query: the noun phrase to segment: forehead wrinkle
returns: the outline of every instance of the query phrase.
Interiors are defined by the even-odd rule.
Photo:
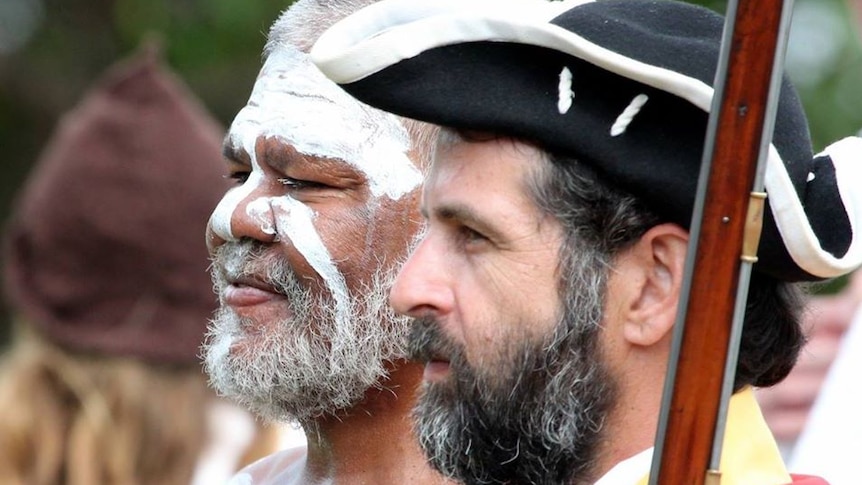
[[[500,238],[501,232],[496,228],[495,224],[480,214],[472,207],[466,204],[454,202],[441,204],[433,209],[434,217],[446,222],[463,224],[482,232],[487,236],[493,238]]]
[[[339,103],[334,99],[319,92],[311,91],[304,91],[297,89],[288,89],[279,91],[288,97],[294,97],[304,99],[309,99],[331,105],[339,105]]]
[[[344,179],[351,179],[364,182],[366,178],[364,174],[356,170],[355,166],[340,158],[323,157],[306,154],[296,150],[294,146],[279,136],[270,137],[278,141],[277,145],[267,144],[260,162],[269,166],[281,173],[287,173],[291,167],[304,170],[312,170],[316,173],[328,172],[332,176]]]

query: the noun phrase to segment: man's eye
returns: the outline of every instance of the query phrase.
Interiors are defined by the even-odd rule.
[[[250,175],[251,171],[237,171],[229,173],[229,178],[233,179],[237,185],[243,185],[248,179]]]
[[[462,242],[467,243],[473,244],[488,241],[488,238],[483,234],[467,226],[460,226],[458,230],[460,238]]]
[[[326,188],[327,185],[318,182],[302,180],[292,178],[288,177],[283,177],[278,179],[279,184],[280,183],[289,189],[294,190],[313,189],[317,189]]]

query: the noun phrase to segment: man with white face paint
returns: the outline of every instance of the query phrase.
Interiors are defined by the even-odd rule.
[[[307,449],[289,449],[266,458],[236,475],[234,483],[445,483],[444,479],[429,468],[412,434],[408,416],[423,369],[403,359],[407,325],[390,311],[386,299],[391,280],[420,227],[416,204],[429,142],[435,133],[431,126],[403,120],[358,103],[320,73],[306,57],[308,48],[327,25],[372,1],[298,1],[273,25],[265,51],[265,61],[247,104],[234,119],[223,149],[237,187],[227,192],[210,219],[207,238],[213,261],[212,274],[222,307],[213,319],[204,349],[206,369],[215,390],[240,402],[268,421],[301,423],[307,438]]]

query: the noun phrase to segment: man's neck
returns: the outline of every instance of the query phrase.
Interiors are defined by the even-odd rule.
[[[361,403],[338,416],[321,418],[304,426],[308,442],[308,449],[300,483],[313,484],[420,484],[442,484],[447,482],[431,469],[413,434],[410,414],[416,399],[416,390],[421,380],[423,369],[421,365],[403,363],[391,371],[385,389],[370,389]]]
[[[737,484],[760,483],[791,483],[792,479],[786,470],[774,440],[756,402],[753,392],[749,387],[734,394],[730,401],[724,435],[720,467],[722,483]],[[604,474],[597,484],[628,484],[647,485],[653,450],[650,448],[616,464],[610,471]],[[811,483],[822,483],[818,481]]]

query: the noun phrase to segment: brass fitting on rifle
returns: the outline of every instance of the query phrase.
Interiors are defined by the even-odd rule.
[[[745,223],[741,260],[748,263],[753,264],[757,262],[757,251],[762,231],[765,202],[768,195],[764,192],[751,192]]]

